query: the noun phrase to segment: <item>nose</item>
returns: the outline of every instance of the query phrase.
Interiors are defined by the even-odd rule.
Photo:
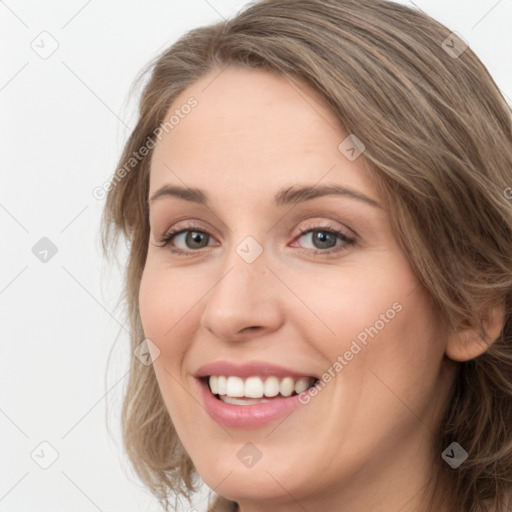
[[[205,297],[206,304],[202,313],[200,322],[201,326],[223,341],[233,342],[247,340],[265,335],[278,329],[283,321],[283,314],[278,297],[280,283],[273,273],[267,266],[267,260],[264,253],[254,261],[249,263],[233,251],[223,267],[211,290]]]

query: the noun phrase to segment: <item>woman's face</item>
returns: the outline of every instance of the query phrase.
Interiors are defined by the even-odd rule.
[[[202,479],[218,493],[240,503],[242,510],[256,509],[266,501],[288,510],[315,510],[313,504],[353,503],[347,510],[392,509],[411,501],[424,486],[432,456],[430,450],[452,375],[445,367],[446,332],[392,232],[388,213],[370,176],[362,153],[314,91],[263,71],[230,68],[212,73],[187,89],[174,102],[165,119],[173,115],[172,127],[156,145],[152,158],[150,185],[150,238],[139,298],[144,332],[155,360],[154,370],[173,424]],[[171,229],[180,233],[162,242]],[[318,378],[316,388],[301,391]]]

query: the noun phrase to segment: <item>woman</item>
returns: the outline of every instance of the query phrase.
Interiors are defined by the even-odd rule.
[[[189,495],[200,477],[218,496],[209,510],[272,511],[510,511],[512,477],[512,204],[508,192],[512,183],[512,126],[510,109],[485,67],[457,36],[425,14],[391,2],[368,0],[271,0],[255,3],[231,20],[191,31],[156,58],[140,101],[139,120],[126,145],[107,198],[104,216],[104,246],[112,248],[119,234],[127,238],[130,250],[126,276],[126,297],[131,319],[133,359],[123,410],[123,436],[128,455],[139,476],[166,508],[171,496]]]

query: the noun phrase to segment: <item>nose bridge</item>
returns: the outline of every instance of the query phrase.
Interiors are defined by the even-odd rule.
[[[258,296],[265,293],[265,278],[268,273],[263,247],[253,236],[246,236],[237,244],[233,244],[222,266],[222,276],[214,287],[208,301],[209,304],[216,303],[217,309],[221,308],[227,316],[230,310],[235,314],[240,306],[240,311],[247,310],[247,306],[258,302]]]
[[[270,291],[273,287],[268,281],[274,277],[267,267],[268,261],[262,245],[252,236],[246,236],[237,244],[233,244],[222,265],[222,271],[210,292],[206,297],[206,305],[203,311],[201,321],[202,325],[222,339],[233,339],[246,328],[272,329],[277,327],[279,323],[279,309],[273,295]]]

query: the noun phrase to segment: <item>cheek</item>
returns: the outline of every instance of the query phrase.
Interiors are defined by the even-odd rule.
[[[139,305],[140,315],[145,337],[151,340],[158,348],[160,352],[158,357],[154,360],[153,368],[165,403],[174,425],[178,431],[181,438],[185,429],[182,425],[190,424],[194,417],[188,416],[192,413],[197,414],[196,408],[197,404],[188,393],[183,393],[183,363],[193,332],[190,328],[195,320],[193,306],[197,301],[196,293],[187,292],[187,288],[180,283],[175,272],[168,270],[164,271],[155,265],[147,265],[142,276],[139,293]]]
[[[302,312],[299,319],[293,311],[292,302],[289,309],[290,317],[300,322],[306,334],[311,329],[312,343],[318,346],[321,339],[321,350],[331,360],[350,348],[352,341],[357,340],[363,343],[374,338],[377,333],[380,339],[383,333],[389,330],[389,325],[400,323],[397,319],[402,313],[411,291],[419,284],[406,260],[392,254],[388,259],[382,257],[376,262],[366,261],[362,263],[346,265],[342,268],[333,267],[331,272],[324,268],[316,274],[312,274],[307,278],[289,275],[289,281],[298,300],[291,297],[294,302],[293,307]]]
[[[337,274],[336,279],[322,279],[308,290],[296,288],[301,293],[308,293],[306,302],[331,332],[320,336],[311,335],[317,349],[330,363],[330,375],[335,374],[333,390],[340,397],[334,402],[343,404],[360,416],[357,428],[362,428],[365,418],[391,417],[388,412],[395,409],[396,414],[407,412],[401,400],[420,410],[424,408],[437,388],[445,341],[429,295],[419,283],[406,259],[399,254],[393,254],[374,265],[352,266]]]
[[[344,402],[350,404],[349,408],[355,411],[354,423],[361,428],[369,428],[369,432],[375,436],[371,425],[378,425],[383,433],[396,431],[396,435],[404,435],[415,430],[422,423],[433,421],[431,428],[435,430],[434,420],[440,412],[447,384],[441,377],[442,362],[444,351],[444,341],[431,307],[430,299],[424,290],[419,287],[412,293],[399,296],[400,307],[393,310],[395,314],[386,322],[373,320],[359,332],[364,335],[364,343],[360,343],[360,337],[352,338],[360,348],[357,354],[352,356],[350,350],[344,353],[352,358],[343,371],[343,382]]]
[[[145,336],[158,346],[163,356],[172,355],[174,360],[175,356],[185,350],[185,342],[189,337],[187,333],[187,326],[191,324],[191,319],[194,314],[194,306],[198,300],[197,291],[180,283],[179,277],[172,271],[161,271],[146,265],[141,279],[139,295],[139,304],[140,316]]]

